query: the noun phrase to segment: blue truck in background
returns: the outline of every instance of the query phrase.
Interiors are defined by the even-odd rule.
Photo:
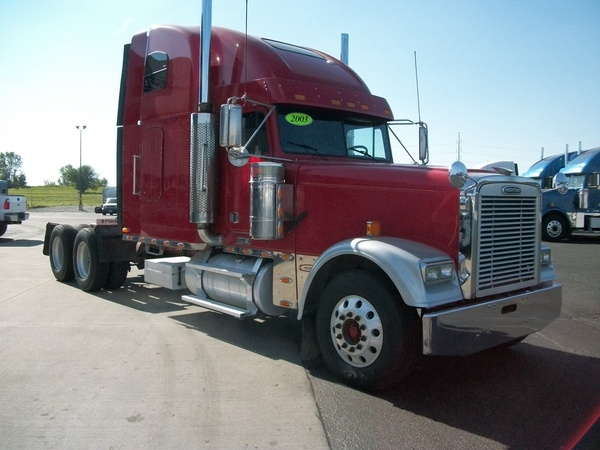
[[[553,178],[559,171],[565,167],[565,153],[557,154],[546,157],[533,164],[522,176],[537,180],[540,184],[542,189],[551,189],[553,186]],[[575,152],[568,152],[567,164],[577,156],[580,152],[573,151]]]
[[[600,147],[584,151],[577,155],[563,168],[558,170],[568,178],[568,190],[567,194],[561,194],[555,189],[544,189],[548,187],[543,183],[543,175],[541,175],[543,192],[542,197],[542,238],[547,241],[559,241],[569,236],[575,231],[600,232]],[[544,159],[533,165],[524,175],[535,173],[532,169]],[[562,155],[563,161],[566,155]],[[540,174],[544,171],[539,169]]]

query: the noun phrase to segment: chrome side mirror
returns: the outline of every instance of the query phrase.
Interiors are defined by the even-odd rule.
[[[468,171],[464,163],[459,161],[455,161],[450,167],[448,173],[448,177],[451,185],[456,188],[460,189],[466,184],[468,177]]]
[[[567,176],[563,173],[562,172],[558,172],[555,176],[553,180],[553,186],[559,193],[565,195],[568,191],[568,180]]]
[[[428,130],[425,125],[421,124],[419,127],[419,159],[424,163],[422,164],[427,164],[429,159],[428,152]]]
[[[242,106],[237,104],[231,104],[230,103],[221,105],[220,116],[220,145],[227,148],[236,147],[241,147],[242,143]]]

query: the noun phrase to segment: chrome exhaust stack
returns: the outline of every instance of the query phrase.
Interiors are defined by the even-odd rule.
[[[222,245],[222,236],[212,236],[208,228],[215,220],[215,207],[217,183],[217,163],[216,152],[215,119],[209,99],[209,83],[212,4],[211,0],[204,0],[203,3],[200,36],[199,72],[200,76],[198,91],[198,112],[191,115],[190,128],[190,222],[197,224],[199,236],[206,243],[210,245]]]

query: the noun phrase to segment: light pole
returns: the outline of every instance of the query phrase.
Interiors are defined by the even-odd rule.
[[[77,125],[76,127],[79,131],[80,138],[80,142],[79,175],[79,211],[83,211],[82,194],[82,175],[81,171],[82,167],[82,132],[86,129],[86,125]]]

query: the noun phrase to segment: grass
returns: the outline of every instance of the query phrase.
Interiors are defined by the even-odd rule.
[[[18,195],[25,196],[28,209],[45,207],[68,206],[75,206],[79,205],[79,193],[74,187],[54,186],[34,186],[36,187],[14,188],[9,189],[9,195]],[[88,191],[82,195],[82,202],[84,206],[93,207],[102,205],[102,188],[92,191]]]

